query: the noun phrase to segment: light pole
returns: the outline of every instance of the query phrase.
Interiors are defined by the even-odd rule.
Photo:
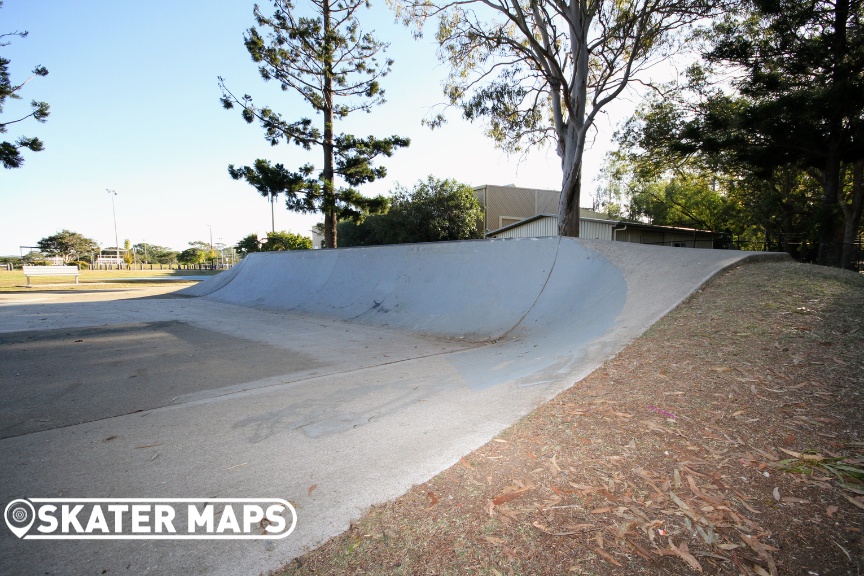
[[[213,242],[212,229],[212,225],[208,224],[208,226],[210,230],[210,253],[208,254],[208,258],[211,262],[210,267],[211,265],[211,270],[214,265],[212,257],[213,253]]]
[[[119,269],[120,258],[119,253],[119,243],[117,231],[116,212],[114,198],[117,194],[116,191],[110,189],[106,189],[111,198],[112,204],[112,212],[114,220],[115,241],[116,259],[117,264]]]

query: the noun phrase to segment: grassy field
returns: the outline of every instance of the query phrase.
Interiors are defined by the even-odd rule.
[[[79,279],[79,284],[75,286],[73,276],[55,276],[35,277],[31,279],[32,288],[27,288],[27,280],[21,270],[13,271],[0,271],[0,292],[15,292],[35,289],[68,290],[90,290],[102,288],[107,289],[132,285],[140,286],[155,285],[163,285],[167,282],[189,282],[188,278],[194,276],[204,278],[218,274],[221,271],[211,270],[82,270]]]

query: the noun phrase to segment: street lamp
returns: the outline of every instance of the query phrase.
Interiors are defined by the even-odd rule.
[[[117,231],[116,211],[115,206],[114,198],[117,194],[116,191],[110,189],[106,189],[107,193],[111,196],[112,206],[112,210],[114,221],[115,240],[116,260],[119,269],[120,258],[119,251],[119,243]]]
[[[209,228],[210,232],[210,252],[208,255],[208,259],[210,259],[211,263],[211,270],[214,265],[212,256],[213,254],[213,244],[212,225],[208,224],[207,224]]]

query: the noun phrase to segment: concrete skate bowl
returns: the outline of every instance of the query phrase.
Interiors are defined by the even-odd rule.
[[[274,311],[320,316],[447,339],[458,339],[475,345],[447,356],[465,383],[474,390],[513,381],[521,385],[578,380],[620,349],[721,270],[749,258],[759,257],[758,253],[673,248],[551,237],[419,244],[326,250],[251,254],[236,268],[185,290],[183,294],[234,305]]]

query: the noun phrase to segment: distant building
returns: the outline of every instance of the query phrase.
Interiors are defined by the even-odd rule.
[[[509,186],[486,185],[475,188],[478,200],[484,210],[483,226],[487,238],[541,237],[558,235],[558,219],[557,215],[560,191],[520,188]],[[721,235],[711,231],[621,221],[610,219],[603,214],[580,208],[580,237],[584,238],[678,247],[713,248],[715,240]]]

